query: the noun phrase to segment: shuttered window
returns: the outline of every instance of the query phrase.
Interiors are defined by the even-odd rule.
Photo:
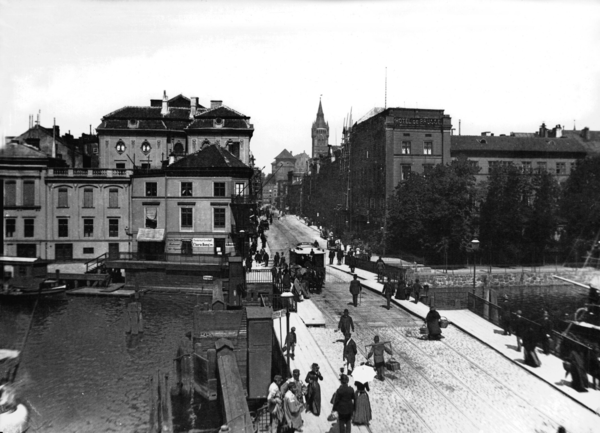
[[[5,206],[16,206],[16,182],[14,181],[7,181],[5,184]]]
[[[60,188],[58,191],[58,207],[61,208],[67,208],[68,206],[68,192],[67,188]]]
[[[119,207],[118,198],[118,190],[119,189],[115,188],[109,190],[109,208],[117,208]]]
[[[86,208],[92,208],[93,206],[93,189],[91,188],[85,188],[84,191],[84,198],[83,207]]]
[[[35,182],[33,181],[25,181],[23,185],[23,206],[35,206]]]

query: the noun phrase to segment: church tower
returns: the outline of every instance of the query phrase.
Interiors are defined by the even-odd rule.
[[[329,133],[329,125],[325,121],[321,101],[320,99],[316,120],[313,122],[312,129],[312,157],[314,158],[320,155],[328,155]]]

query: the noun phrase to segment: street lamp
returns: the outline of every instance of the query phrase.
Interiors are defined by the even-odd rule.
[[[476,253],[479,248],[479,246],[480,242],[475,238],[470,243],[473,253],[473,261],[474,265],[473,278],[473,293],[475,293],[476,281]]]
[[[285,291],[281,293],[281,299],[284,299],[284,302],[286,310],[286,341],[290,331],[290,307],[293,299],[293,295],[291,291]],[[290,367],[290,347],[287,347],[286,354],[287,364],[288,370]]]

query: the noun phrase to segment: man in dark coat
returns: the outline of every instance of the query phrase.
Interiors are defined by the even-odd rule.
[[[440,323],[441,317],[438,311],[432,306],[426,317],[425,321],[427,325],[428,331],[428,340],[437,340],[441,339],[442,332],[440,327]]]
[[[355,361],[357,352],[356,342],[351,338],[351,333],[348,333],[345,343],[344,342],[343,359],[348,363],[348,375],[352,375],[352,371],[354,370]]]
[[[541,323],[541,330],[542,332],[541,339],[543,351],[545,355],[550,355],[550,344],[552,340],[553,324],[549,317],[548,311],[544,311],[544,316]]]
[[[383,280],[384,275],[385,265],[384,261],[383,261],[381,256],[380,256],[376,263],[377,275],[378,273],[377,281],[381,283]]]
[[[284,350],[283,351],[287,350],[291,357],[294,358],[295,354],[295,346],[297,343],[297,337],[295,333],[295,327],[292,327],[290,333],[286,335]]]
[[[346,260],[347,263],[350,268],[350,270],[353,274],[355,272],[356,262],[355,252],[352,248],[348,253]]]
[[[512,330],[511,329],[512,313],[510,307],[507,296],[505,296],[502,303],[501,320],[501,325],[504,331],[504,335],[511,335]]]
[[[523,319],[521,315],[523,313],[519,309],[512,319],[512,326],[513,332],[516,337],[517,347],[517,351],[521,351],[522,338],[522,334],[524,330],[524,323]]]
[[[358,303],[358,297],[362,289],[361,283],[357,280],[357,276],[358,275],[354,274],[354,279],[351,281],[349,290],[352,295],[353,299],[353,303],[354,307],[357,307]]]
[[[355,396],[354,389],[348,385],[349,379],[347,375],[342,374],[340,378],[341,384],[334,396],[333,411],[337,411],[338,415],[338,423],[337,425],[339,433],[351,433],[352,417],[354,410]]]
[[[275,257],[274,255],[273,262],[275,267],[279,266],[280,259],[279,252],[276,252]]]
[[[252,255],[250,252],[246,258],[246,271],[249,272],[252,270],[252,264],[253,260]]]
[[[419,302],[421,290],[422,290],[422,287],[419,281],[419,279],[415,279],[415,282],[413,286],[413,290],[414,302],[416,304]]]
[[[390,281],[386,281],[383,288],[383,292],[382,292],[386,298],[387,305],[387,309],[390,310],[391,306],[391,299],[395,292],[395,286],[394,282]]]
[[[269,255],[266,250],[265,250],[263,254],[262,259],[264,266],[264,267],[268,267],[269,261]]]
[[[338,263],[336,264],[341,265],[342,263],[342,261],[344,257],[344,251],[340,248],[338,248],[337,253],[337,259]]]
[[[344,336],[344,340],[345,342],[350,334],[351,336],[350,332],[354,332],[354,326],[353,321],[349,313],[348,309],[345,309],[340,319],[338,326],[338,330],[341,331]]]
[[[329,252],[329,264],[332,265],[336,255],[336,253],[334,249],[330,249]]]

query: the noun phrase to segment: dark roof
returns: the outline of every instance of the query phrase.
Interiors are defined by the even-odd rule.
[[[245,119],[249,119],[249,117],[242,114],[224,105],[215,108],[209,109],[196,115],[197,118],[223,118],[225,119],[230,118]]]
[[[580,130],[563,130],[563,135],[578,142],[585,148],[590,152],[596,153],[600,152],[600,131],[588,131],[590,138],[588,141],[584,136],[584,132]]]
[[[48,157],[45,153],[31,145],[27,144],[22,144],[15,142],[11,142],[4,146],[0,147],[0,158],[40,158],[47,159]]]
[[[275,157],[276,161],[278,159],[295,159],[295,157],[286,149],[284,149],[279,155]]]
[[[223,118],[223,125],[219,128],[230,128],[247,129],[252,126],[244,119],[239,119]],[[195,120],[187,126],[187,129],[215,128],[214,121],[216,120],[213,118],[201,118]]]
[[[575,140],[567,138],[516,137],[506,136],[467,136],[463,135],[459,136],[451,136],[451,153],[464,151],[475,152],[487,151],[502,152],[537,152],[586,153],[585,147]]]
[[[174,107],[169,107],[169,112],[165,117],[161,113],[161,107],[151,107],[127,106],[114,111],[103,117],[103,120],[110,119],[129,119],[133,120],[150,119],[189,119],[190,111],[189,106],[188,108]]]
[[[187,156],[170,165],[168,169],[191,168],[234,168],[238,167],[243,168],[250,168],[227,150],[219,145],[212,144],[205,147],[198,152]]]

